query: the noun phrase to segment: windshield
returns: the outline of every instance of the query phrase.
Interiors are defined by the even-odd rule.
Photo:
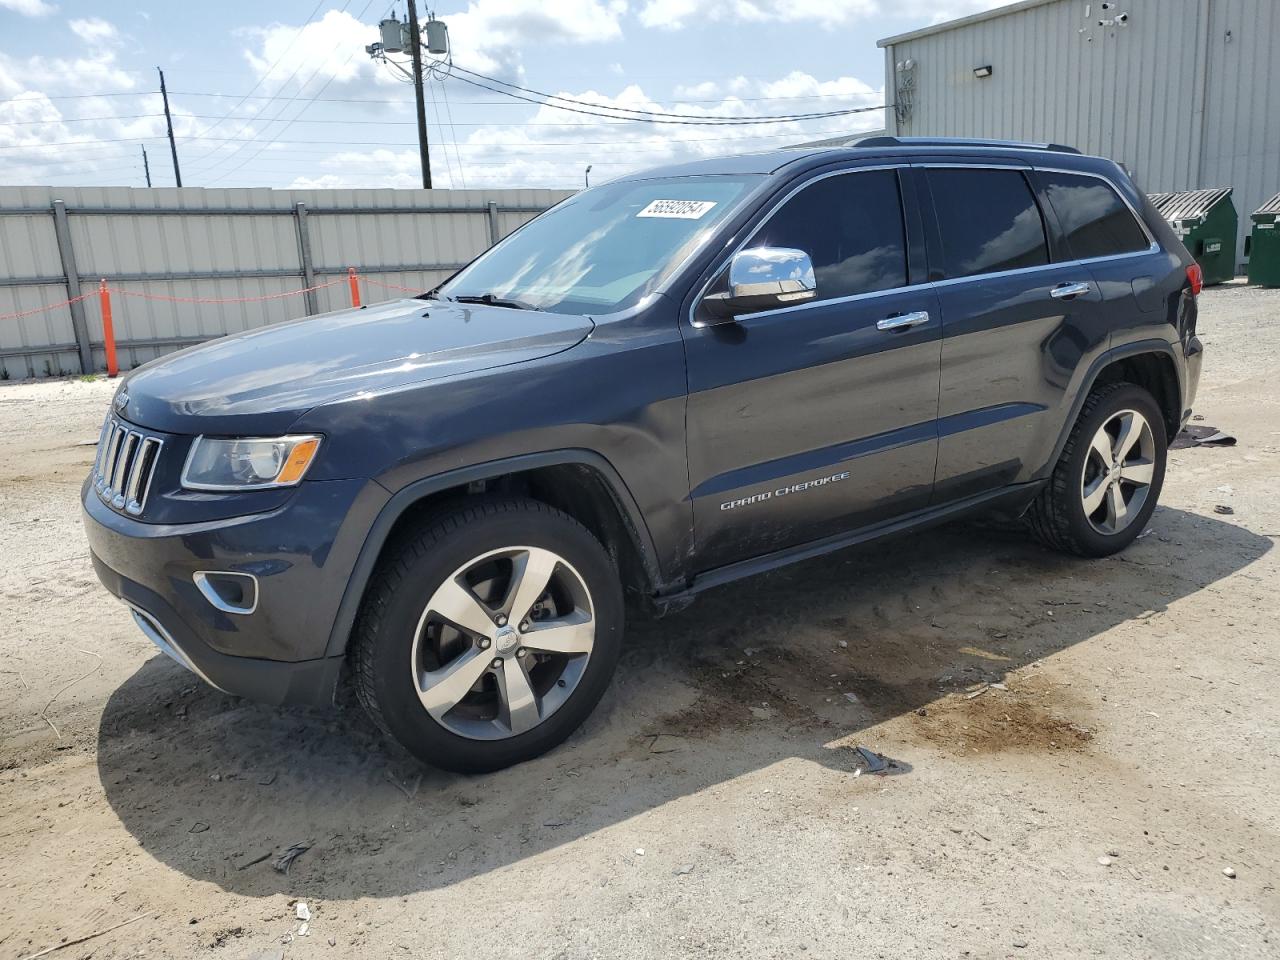
[[[474,300],[574,314],[608,313],[632,306],[657,287],[712,230],[761,177],[702,176],[622,182],[602,185],[575,195],[526,225],[479,258],[441,288],[438,295],[448,299]]]

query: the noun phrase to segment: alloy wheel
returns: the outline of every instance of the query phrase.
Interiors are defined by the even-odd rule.
[[[418,622],[410,657],[414,686],[422,705],[437,722],[455,734],[477,740],[499,740],[524,734],[544,721],[566,701],[581,681],[595,641],[595,621],[590,593],[581,575],[563,557],[541,547],[516,546],[488,552],[459,567],[432,593]]]
[[[1090,443],[1081,480],[1081,495],[1084,512],[1094,530],[1108,536],[1117,534],[1133,523],[1146,503],[1155,471],[1156,446],[1152,429],[1144,415],[1130,408],[1113,414],[1096,432]]]

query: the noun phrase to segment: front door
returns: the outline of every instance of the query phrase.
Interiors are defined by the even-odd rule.
[[[789,196],[754,232],[745,245],[796,248],[811,255],[817,283],[816,300],[744,316],[729,324],[685,327],[689,390],[687,434],[697,571],[705,570],[885,521],[928,505],[934,477],[941,329],[935,292],[926,282],[911,286],[907,249],[914,248],[916,221],[904,220],[903,194],[897,169],[850,170],[816,177]]]

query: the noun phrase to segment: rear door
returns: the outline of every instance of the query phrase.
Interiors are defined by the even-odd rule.
[[[939,408],[939,444],[934,503],[948,503],[1031,479],[1058,434],[1061,401],[1082,356],[1106,343],[1107,327],[1100,311],[1098,287],[1086,265],[1054,262],[1050,231],[1025,167],[947,164],[922,166],[923,189],[931,196],[930,266],[939,298],[943,328]]]
[[[816,300],[744,316],[729,324],[685,326],[689,386],[688,448],[698,569],[705,570],[892,518],[928,505],[936,454],[936,414],[941,332],[935,294],[924,275],[923,239],[915,205],[905,221],[899,169],[860,169],[813,176],[773,209],[742,246],[794,247],[811,255],[817,281]]]

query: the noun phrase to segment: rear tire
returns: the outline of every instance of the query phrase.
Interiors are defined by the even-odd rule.
[[[619,575],[607,551],[587,529],[564,513],[536,500],[483,500],[432,516],[400,538],[381,563],[361,608],[353,638],[352,664],[358,698],[376,724],[422,761],[449,770],[471,773],[492,771],[537,757],[562,742],[586,719],[604,693],[617,664],[623,628],[623,601]]]
[[[1077,556],[1100,557],[1115,554],[1133,542],[1147,525],[1162,489],[1167,457],[1167,440],[1162,411],[1148,391],[1131,383],[1121,382],[1099,386],[1089,394],[1046,486],[1029,508],[1025,518],[1037,537],[1049,548]]]

